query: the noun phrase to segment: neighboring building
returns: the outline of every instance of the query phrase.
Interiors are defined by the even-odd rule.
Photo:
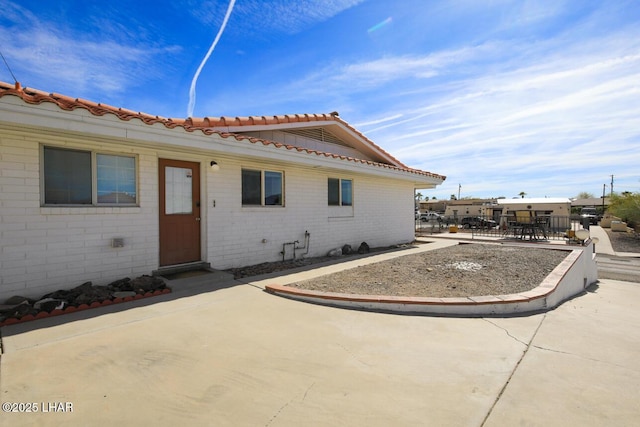
[[[432,211],[437,213],[444,214],[447,204],[450,201],[444,200],[437,200],[420,200],[417,207],[421,213]]]
[[[414,237],[414,189],[434,188],[445,180],[444,176],[407,167],[340,118],[337,114],[271,116],[267,117],[180,119],[163,118],[0,82],[0,300],[12,295],[37,296],[49,291],[75,286],[88,280],[100,285],[127,276],[138,276],[169,266],[207,262],[214,268],[222,269],[304,256],[318,256],[347,243],[356,248],[363,240],[373,247],[413,241]]]
[[[570,217],[572,202],[567,198],[516,198],[508,199],[504,198],[494,199],[478,199],[449,200],[438,202],[444,204],[444,216],[450,220],[460,220],[465,217],[472,216],[477,216],[490,218],[500,223],[502,217],[518,211],[526,210],[538,215],[548,215],[558,217]],[[442,209],[442,205],[435,204],[438,201],[420,201],[421,212],[431,210],[438,211],[438,208]]]
[[[461,199],[459,200],[451,200],[447,201],[446,209],[444,215],[448,218],[462,218],[466,216],[492,216],[492,208],[495,204],[495,199]]]
[[[567,198],[515,198],[513,199],[497,199],[497,206],[493,211],[493,218],[503,227],[508,221],[508,217],[515,216],[521,216],[524,210],[529,212],[528,216],[549,216],[549,229],[556,231],[566,230],[571,228],[571,221],[570,217],[571,211],[571,201]]]
[[[496,199],[497,207],[493,209],[494,216],[498,213],[505,215],[511,212],[527,210],[539,215],[546,215],[568,217],[570,216],[571,201],[567,198],[516,198],[512,199]]]
[[[574,213],[580,213],[581,209],[585,207],[594,207],[600,211],[604,211],[609,206],[610,202],[610,197],[598,198],[575,199],[571,201],[571,207]]]

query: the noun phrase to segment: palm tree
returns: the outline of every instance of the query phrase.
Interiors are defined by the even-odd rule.
[[[520,198],[524,198],[527,193],[526,193],[523,191],[522,191],[518,194],[522,197]]]

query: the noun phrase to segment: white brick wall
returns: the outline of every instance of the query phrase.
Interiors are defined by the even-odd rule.
[[[304,246],[304,231],[310,232],[309,256],[325,255],[330,249],[350,244],[355,251],[363,240],[373,247],[409,242],[414,239],[413,218],[413,186],[409,183],[398,181],[394,183],[361,175],[336,172],[327,172],[288,166],[284,168],[285,192],[285,207],[241,207],[240,173],[242,167],[272,170],[283,170],[280,166],[260,163],[225,161],[219,172],[207,174],[208,197],[216,202],[216,207],[210,209],[207,218],[209,260],[215,268],[228,268],[282,259],[283,243],[299,241],[299,246]],[[333,217],[327,203],[327,177],[353,179],[354,208],[342,208],[343,212],[353,212],[351,216]],[[292,258],[291,248],[287,247],[286,259]],[[298,257],[305,251],[297,251]],[[398,212],[405,212],[405,217]]]
[[[139,144],[127,144],[120,140],[95,142],[86,137],[39,136],[15,131],[0,133],[0,304],[11,295],[37,297],[57,289],[74,287],[86,281],[101,285],[120,278],[149,274],[158,267],[158,157],[201,162],[203,234],[202,258],[218,269],[282,260],[282,244],[298,240],[304,246],[306,230],[310,233],[309,257],[323,255],[333,248],[349,243],[355,250],[363,240],[373,247],[413,241],[413,184],[405,181],[392,181],[359,174],[298,167],[292,164],[251,161],[227,155],[191,154],[184,150],[171,152],[140,148]],[[138,185],[140,206],[129,208],[99,207],[40,207],[40,148],[41,144],[138,155]],[[242,167],[284,171],[286,207],[241,207],[241,171]],[[327,177],[353,179],[354,207],[339,209],[341,217],[335,217],[335,211],[327,206]],[[124,237],[125,247],[116,249],[110,246],[113,237]],[[217,159],[221,169],[214,173],[208,166],[210,159]],[[286,259],[292,258],[291,247],[287,247]]]
[[[96,284],[104,284],[123,277],[147,274],[157,266],[157,197],[151,183],[157,181],[157,160],[155,156],[139,152],[140,207],[126,208],[98,207],[61,208],[40,206],[40,144],[61,145],[80,147],[77,141],[53,140],[15,135],[1,134],[0,142],[0,302],[12,295],[21,295],[35,297],[57,289],[74,287],[86,281],[92,281]],[[111,240],[115,237],[124,237],[126,246],[118,249],[110,248]],[[103,145],[82,144],[82,148],[104,150],[108,148]],[[125,148],[109,146],[108,151],[118,150]]]

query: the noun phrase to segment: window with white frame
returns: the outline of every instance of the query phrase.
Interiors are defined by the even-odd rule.
[[[283,189],[283,173],[276,171],[260,170],[242,169],[242,206],[284,206]]]
[[[133,206],[137,205],[137,168],[135,156],[117,155],[80,150],[44,146],[43,151],[43,175],[42,180],[44,205],[98,205]]]
[[[328,206],[353,206],[353,181],[349,179],[328,178]]]

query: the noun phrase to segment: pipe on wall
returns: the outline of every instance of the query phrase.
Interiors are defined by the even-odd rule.
[[[305,249],[303,256],[308,255],[309,251],[310,241],[310,233],[306,230],[304,236],[304,246],[298,246],[300,242],[299,239],[293,242],[289,242],[283,243],[281,254],[282,256],[282,261],[285,261],[287,251],[286,250],[287,246],[292,246],[293,252],[293,260],[297,259],[296,258],[296,251]]]

